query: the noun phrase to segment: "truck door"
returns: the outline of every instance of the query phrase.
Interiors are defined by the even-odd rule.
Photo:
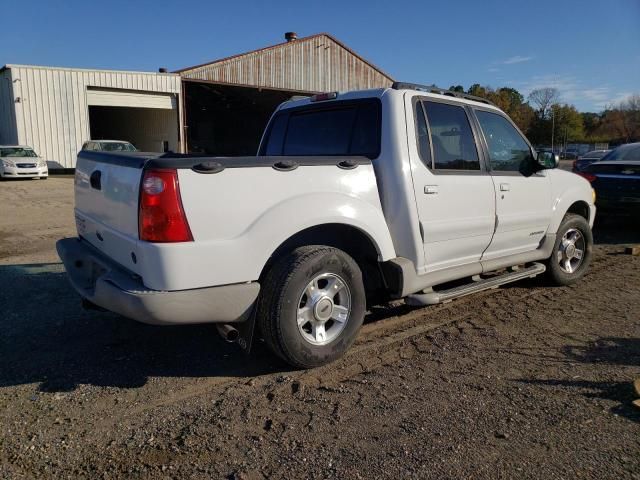
[[[479,150],[466,109],[457,104],[437,99],[415,97],[407,100],[407,109],[412,108],[415,130],[415,147],[410,145],[410,156],[417,207],[423,239],[426,272],[477,262],[491,241],[495,223],[495,194],[492,180],[480,159]]]
[[[552,204],[550,179],[545,170],[535,172],[532,150],[528,143],[508,118],[499,113],[482,109],[474,109],[480,127],[483,145],[488,158],[491,175],[495,185],[497,222],[495,231],[491,244],[484,253],[482,259],[487,260],[535,250],[546,233],[550,223],[552,211]]]

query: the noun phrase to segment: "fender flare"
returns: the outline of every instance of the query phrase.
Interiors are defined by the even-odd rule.
[[[589,217],[587,220],[592,227],[593,224],[595,207],[591,200],[585,199],[585,195],[584,188],[576,186],[562,192],[562,194],[555,199],[552,209],[553,211],[550,225],[549,226],[548,233],[556,233],[564,217],[574,203],[579,202],[585,203],[588,207],[589,211]]]

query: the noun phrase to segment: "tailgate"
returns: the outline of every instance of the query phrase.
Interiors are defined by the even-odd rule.
[[[115,261],[135,272],[138,237],[138,207],[139,187],[145,161],[150,158],[149,154],[120,154],[82,151],[78,157],[75,179],[75,213],[76,225],[79,235]]]

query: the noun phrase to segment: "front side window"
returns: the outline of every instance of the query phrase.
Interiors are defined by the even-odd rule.
[[[375,159],[379,154],[380,142],[379,101],[366,101],[353,103],[337,103],[331,106],[311,107],[292,111],[284,110],[277,114],[272,121],[260,151],[260,155],[285,156],[327,156],[344,155],[365,156]]]
[[[476,111],[476,115],[484,134],[489,152],[489,158],[492,171],[525,171],[531,163],[531,151],[529,145],[511,123],[501,115],[484,111]]]
[[[480,170],[480,163],[473,135],[467,115],[462,107],[437,102],[423,101],[430,133],[433,156],[433,168],[447,170],[465,170],[476,171]]]

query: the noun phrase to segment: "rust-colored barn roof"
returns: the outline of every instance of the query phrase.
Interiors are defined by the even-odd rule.
[[[191,67],[176,70],[184,79],[198,80],[297,91],[317,92],[338,90],[342,91],[390,86],[394,79],[379,68],[363,58],[331,35],[325,33],[321,33]]]

